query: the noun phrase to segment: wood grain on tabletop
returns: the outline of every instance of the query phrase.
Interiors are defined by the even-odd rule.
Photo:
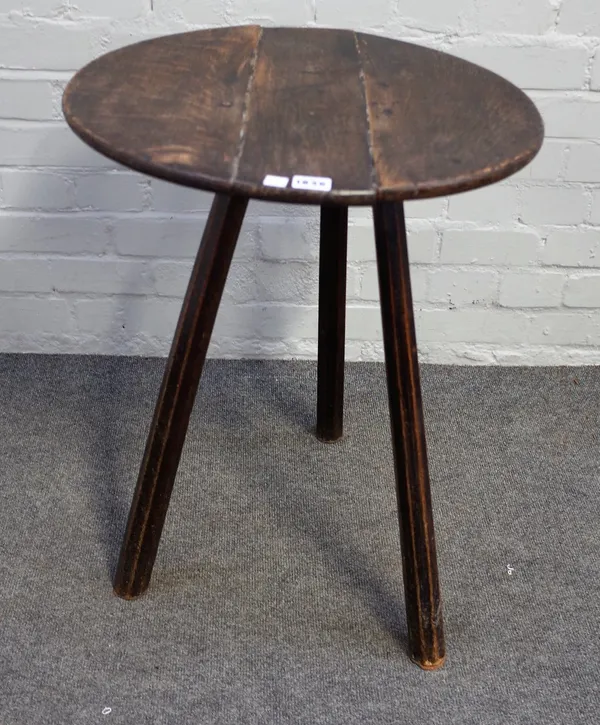
[[[378,200],[397,201],[443,195],[493,183],[519,170],[533,158],[542,144],[543,126],[539,113],[525,94],[508,81],[467,61],[417,45],[344,30],[277,28],[242,26],[172,35],[135,44],[105,55],[82,69],[66,88],[63,105],[66,118],[75,132],[95,149],[125,165],[154,176],[200,189],[297,203],[372,204]],[[333,188],[328,192],[264,186],[267,174],[288,177],[299,175],[332,178]]]

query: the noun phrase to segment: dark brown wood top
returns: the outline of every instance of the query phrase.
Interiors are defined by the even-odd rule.
[[[544,128],[538,111],[525,94],[503,78],[461,59],[416,45],[349,31],[245,26],[179,34],[142,42],[108,54],[90,63],[74,77],[63,94],[64,115],[73,130],[92,147],[128,167],[184,185],[219,192],[298,203],[372,204],[377,200],[399,200],[438,196],[478,187],[503,179],[526,165],[540,149]],[[291,188],[295,175],[332,179],[331,192]],[[290,179],[285,189],[263,184],[268,174]]]

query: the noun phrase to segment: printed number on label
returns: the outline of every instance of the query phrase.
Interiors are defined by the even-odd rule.
[[[332,179],[325,177],[316,177],[295,175],[292,180],[292,189],[326,192],[330,191],[332,188]]]

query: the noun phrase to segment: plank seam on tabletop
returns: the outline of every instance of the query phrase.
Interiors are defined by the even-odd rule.
[[[377,172],[376,170],[373,143],[373,138],[370,111],[368,103],[365,72],[362,61],[362,57],[358,38],[358,34],[355,32],[353,33],[359,64],[359,76],[365,108],[367,131],[367,141],[368,149],[371,165],[371,184],[376,193],[378,186]]]
[[[253,89],[260,48],[264,33],[264,29],[260,26],[260,31],[251,61],[251,70],[244,98],[244,105],[237,153],[232,166],[231,183],[235,182],[238,175],[240,162],[244,151],[246,138],[251,94]]]

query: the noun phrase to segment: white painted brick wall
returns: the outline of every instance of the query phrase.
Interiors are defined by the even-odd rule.
[[[582,231],[568,230],[552,231],[548,234],[542,256],[542,264],[549,267],[600,267],[600,237],[594,229]]]
[[[539,308],[546,307],[555,308],[560,305],[563,289],[565,285],[565,277],[564,273],[549,271],[511,271],[504,274],[501,283],[499,300],[500,306],[514,308]]]
[[[600,51],[596,50],[595,58],[592,69],[591,80],[591,90],[600,90]]]
[[[523,88],[552,90],[580,88],[584,81],[586,68],[589,57],[589,50],[580,42],[567,47],[553,45],[523,45],[510,41],[515,44],[497,45],[487,45],[485,36],[472,40],[457,39],[448,46],[449,51],[458,56],[487,68],[507,78],[512,82]],[[500,1],[499,8],[504,5]]]
[[[442,269],[434,271],[430,274],[429,300],[434,303],[442,305],[447,304],[450,308],[469,305],[494,305],[498,300],[499,274],[495,271],[475,268],[469,269]]]
[[[595,190],[592,194],[592,205],[590,217],[590,223],[593,225],[600,225],[600,190]]]
[[[560,31],[567,34],[583,34],[591,36],[600,36],[600,7],[595,0],[564,0],[560,16],[560,21],[558,26]]]
[[[106,211],[139,212],[145,209],[145,198],[149,193],[149,183],[140,175],[131,173],[113,172],[111,173],[102,173],[78,175],[74,178],[75,194],[75,208],[87,210]]]
[[[565,305],[569,307],[584,308],[596,308],[600,307],[600,273],[594,274],[574,275],[569,278],[566,287],[564,301]]]
[[[568,143],[562,140],[546,139],[538,154],[530,164],[513,177],[513,182],[518,179],[527,179],[543,181],[550,179],[557,179],[563,177],[572,142]]]
[[[516,217],[518,208],[518,190],[516,186],[504,184],[490,186],[468,193],[451,196],[449,202],[448,219],[452,221],[477,221],[493,223],[508,221]]]
[[[600,363],[600,5],[597,0],[376,0],[295,0],[0,0],[0,350],[165,355],[212,197],[127,171],[83,145],[66,126],[61,114],[61,92],[74,71],[101,53],[144,38],[201,27],[248,22],[351,27],[411,40],[464,57],[500,73],[526,90],[538,105],[546,121],[547,137],[543,150],[531,166],[503,184],[468,194],[407,204],[413,288],[420,350],[423,360],[467,364]],[[314,208],[251,203],[216,324],[211,355],[315,358],[317,345],[318,213]],[[371,215],[367,208],[350,212],[347,358],[382,359],[381,323]]]
[[[570,150],[565,176],[565,181],[600,183],[600,144],[588,142],[584,143],[573,143]]]
[[[529,225],[538,225],[575,226],[584,222],[589,204],[585,189],[581,186],[548,185],[522,189],[522,209],[520,221]]]

